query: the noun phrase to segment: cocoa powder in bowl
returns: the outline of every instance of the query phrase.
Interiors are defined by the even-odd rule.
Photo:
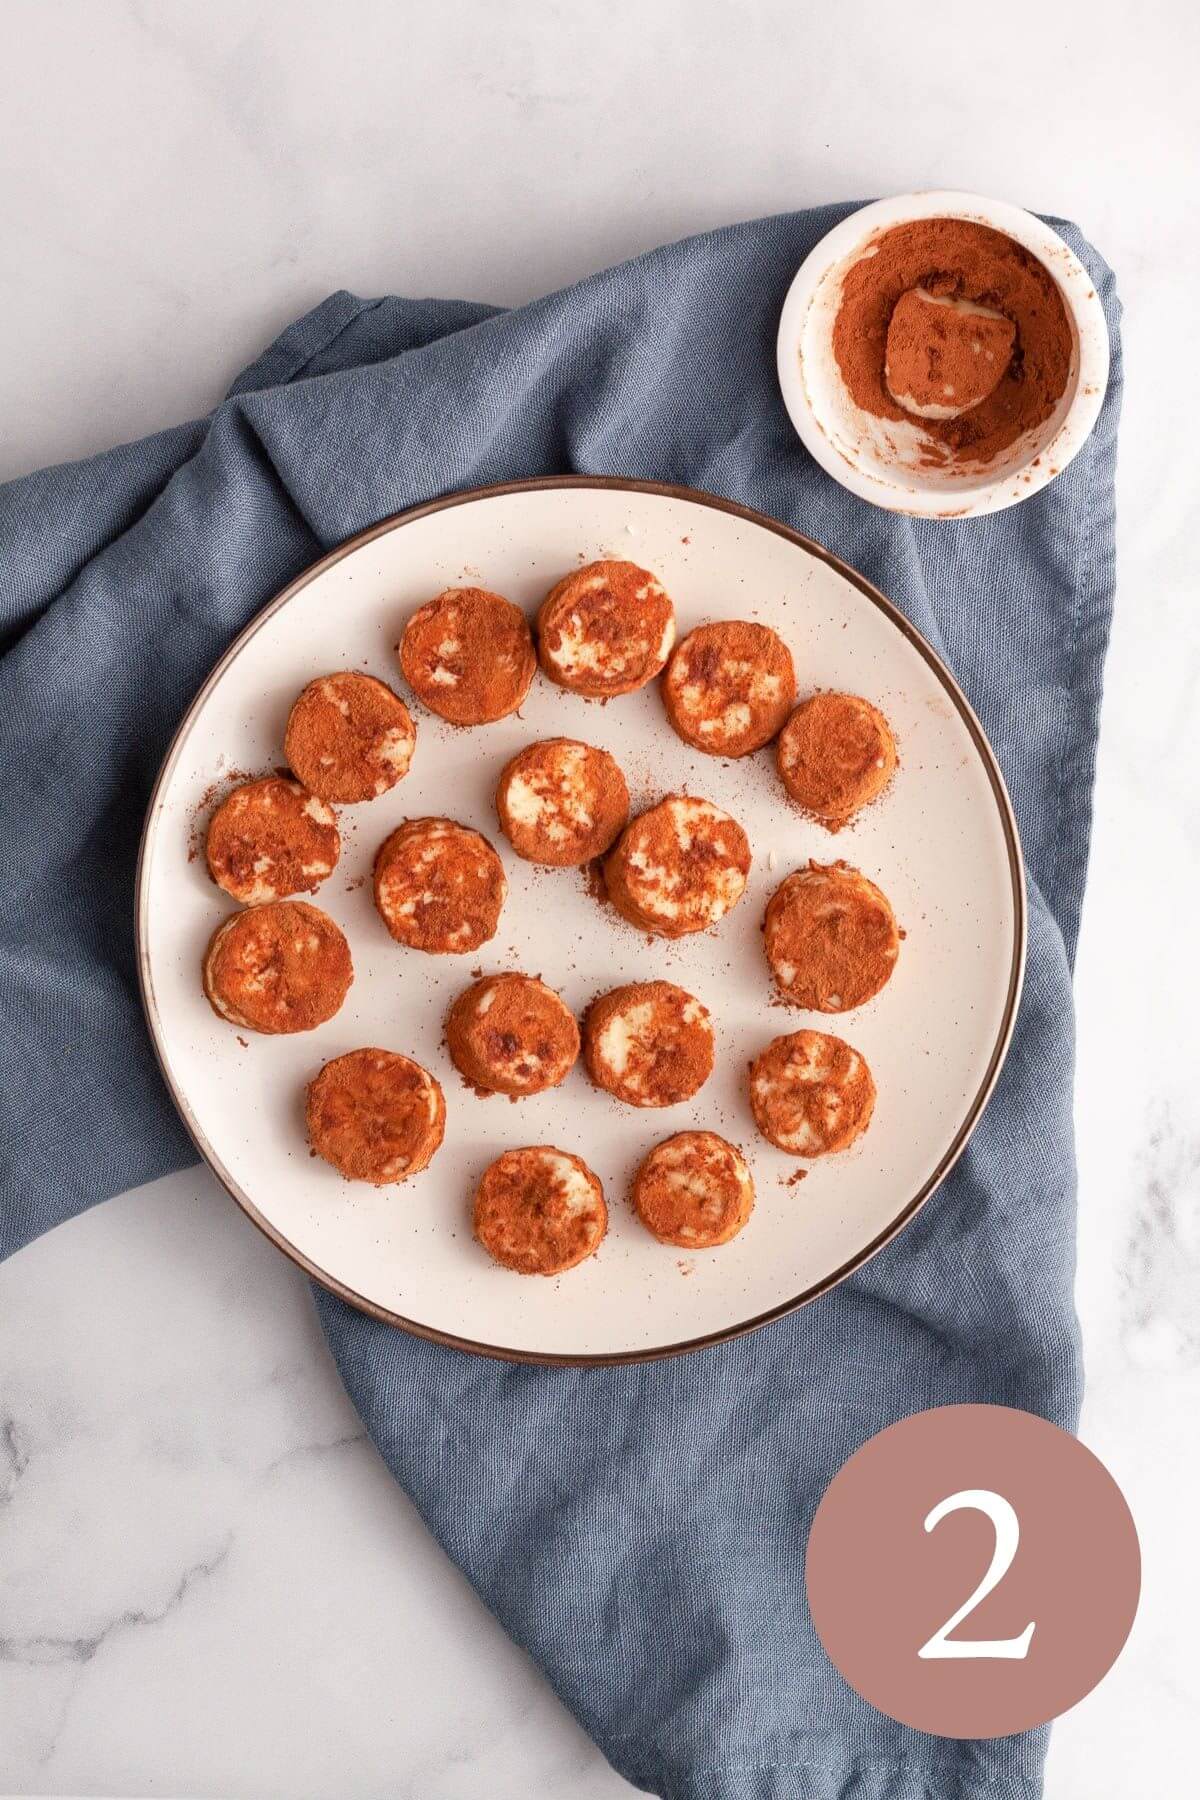
[[[846,388],[858,408],[877,417],[918,427],[923,437],[922,461],[937,465],[985,465],[1052,415],[1070,379],[1073,348],[1072,328],[1056,283],[1045,265],[1011,237],[970,219],[931,218],[908,222],[875,234],[844,276],[832,336],[833,353]],[[895,403],[886,380],[887,337],[892,315],[902,298],[918,288],[931,297],[967,301],[1002,315],[1014,326],[1012,354],[1003,375],[977,406],[951,418],[916,417]],[[930,353],[938,349],[931,333]]]

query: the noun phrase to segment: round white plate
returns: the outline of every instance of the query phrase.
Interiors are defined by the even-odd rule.
[[[862,578],[780,525],[717,499],[646,485],[577,477],[454,496],[375,527],[322,560],[264,609],[225,655],[189,709],[167,757],[149,810],[138,883],[139,961],[147,1016],[167,1082],[202,1155],[253,1220],[311,1275],[358,1306],[422,1333],[491,1353],[542,1360],[643,1358],[733,1335],[815,1296],[864,1260],[909,1219],[959,1155],[998,1074],[1015,1016],[1024,954],[1023,876],[1012,811],[981,729],[951,677],[913,628]],[[668,727],[656,686],[604,705],[582,701],[537,676],[522,715],[476,730],[453,729],[412,702],[419,735],[411,772],[387,797],[342,811],[343,861],[315,898],[348,933],[356,978],[340,1014],[315,1032],[275,1038],[237,1031],[214,1016],[201,991],[200,962],[210,934],[232,905],[206,876],[201,836],[216,784],[278,765],[289,704],[311,677],[358,666],[403,689],[394,652],[405,617],[444,586],[477,583],[504,593],[532,613],[552,583],[570,568],[603,555],[637,560],[662,577],[677,606],[681,634],[703,620],[742,616],[771,623],[792,648],[801,689],[846,688],[879,704],[897,733],[902,763],[888,793],[849,830],[833,837],[789,807],[769,751],[732,763],[687,748]],[[499,768],[522,744],[546,735],[577,736],[611,749],[626,772],[635,810],[681,787],[713,799],[744,823],[755,857],[746,896],[714,932],[672,943],[645,938],[590,895],[582,872],[540,869],[513,856],[496,825],[492,796]],[[517,1102],[470,1093],[448,1060],[441,1037],[446,1008],[475,971],[539,973],[579,1015],[593,996],[620,982],[663,976],[697,993],[714,1013],[718,1069],[692,1102],[661,1110],[635,1110],[592,1088],[579,1065],[558,1090]],[[906,935],[893,979],[868,1006],[827,1020],[774,1004],[759,931],[766,898],[787,872],[810,858],[853,862],[888,893]],[[367,1044],[411,1054],[441,1079],[449,1107],[445,1144],[426,1172],[392,1189],[347,1183],[307,1149],[303,1123],[304,1086],[326,1059]],[[510,888],[497,937],[469,956],[430,957],[395,944],[374,911],[370,875],[375,848],[403,817],[443,812],[485,832],[503,856]],[[550,1142],[582,1155],[605,1183],[611,1226],[597,1256],[558,1279],[525,1278],[495,1266],[471,1237],[471,1195],[483,1167],[506,1147]],[[879,1093],[871,1128],[851,1151],[805,1165],[757,1137],[746,1101],[746,1063],[773,1036],[806,1024],[836,1031],[867,1056]],[[631,1171],[653,1143],[690,1126],[715,1129],[744,1147],[756,1178],[757,1204],[741,1236],[718,1250],[689,1254],[652,1240],[626,1202]]]

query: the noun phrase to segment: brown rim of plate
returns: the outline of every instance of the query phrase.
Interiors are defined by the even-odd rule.
[[[606,1366],[644,1362],[713,1347],[773,1322],[826,1293],[872,1258],[909,1223],[958,1161],[996,1083],[1012,1037],[1022,984],[1027,940],[1027,916],[1023,861],[1014,814],[999,766],[972,707],[948,668],[912,623],[884,594],[837,556],[795,530],[755,510],[722,497],[676,485],[604,476],[573,475],[525,479],[451,493],[390,516],[346,540],[291,581],[250,621],[221,656],[188,707],[173,736],[152,790],[140,843],[136,876],[135,933],[139,986],[155,1056],[173,1102],[201,1158],[254,1225],[313,1281],[365,1314],[439,1344],[509,1362],[570,1367]],[[696,1338],[647,1349],[571,1355],[484,1344],[410,1320],[364,1297],[321,1269],[295,1247],[259,1211],[208,1147],[166,1063],[159,1037],[159,1018],[146,947],[145,851],[166,778],[200,707],[248,639],[299,591],[341,559],[377,538],[410,522],[458,505],[515,494],[558,489],[618,490],[684,501],[727,513],[776,534],[831,567],[883,612],[922,656],[946,690],[981,757],[998,806],[1006,843],[1016,926],[1007,995],[998,1034],[983,1080],[957,1132],[928,1179],[882,1232],[853,1257],[819,1282],[763,1313]]]

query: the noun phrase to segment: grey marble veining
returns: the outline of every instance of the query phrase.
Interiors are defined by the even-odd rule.
[[[822,200],[930,185],[963,185],[1076,217],[1119,270],[1129,368],[1119,486],[1121,587],[1107,680],[1093,863],[1078,969],[1079,1304],[1090,1373],[1083,1434],[1122,1482],[1140,1527],[1145,1566],[1144,1602],[1129,1647],[1104,1685],[1055,1728],[1048,1800],[1176,1793],[1200,1693],[1185,1624],[1200,1606],[1194,1523],[1200,1405],[1200,1109],[1195,1098],[1197,972],[1178,960],[1200,878],[1200,810],[1188,754],[1200,691],[1195,577],[1197,368],[1170,355],[1182,308],[1200,283],[1191,213],[1200,26],[1182,0],[1139,18],[1134,71],[1126,9],[1069,0],[1052,11],[1061,85],[1015,79],[987,14],[929,0],[916,33],[910,10],[763,1],[734,13],[714,0],[620,0],[595,11],[534,0],[423,11],[353,0],[340,7],[276,0],[6,1],[0,83],[0,166],[4,166],[0,478],[201,413],[280,325],[335,286],[516,301],[657,242],[724,221]],[[0,1788],[13,1792],[505,1800],[611,1800],[628,1793],[439,1552],[367,1443],[327,1359],[304,1284],[199,1171],[115,1200],[0,1267]],[[1005,46],[1047,29],[1045,6],[1017,0],[1005,10]]]

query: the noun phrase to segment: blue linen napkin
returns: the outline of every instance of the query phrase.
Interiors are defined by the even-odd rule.
[[[1113,335],[1113,377],[1097,431],[1072,466],[1036,499],[977,522],[908,522],[853,499],[812,464],[794,437],[775,388],[772,339],[788,280],[811,246],[851,209],[838,206],[746,224],[672,245],[515,312],[459,303],[334,296],[283,334],[209,418],[0,488],[0,867],[0,1255],[96,1201],[195,1159],[159,1079],[139,1011],[132,941],[133,866],[148,789],[181,711],[230,637],[285,582],[327,548],[385,515],[453,489],[546,472],[596,472],[685,483],[749,503],[817,538],[881,585],[944,655],[973,700],[1003,766],[1022,831],[1030,882],[1030,961],[1017,1032],[1000,1086],[954,1175],[908,1229],[863,1271],[802,1312],[729,1346],[646,1366],[580,1371],[501,1366],[384,1328],[319,1292],[319,1312],[344,1381],[380,1450],[448,1552],[624,1776],[669,1800],[1030,1800],[1040,1792],[1045,1733],[967,1744],[912,1733],[859,1702],[825,1660],[806,1613],[802,1568],[807,1526],[824,1486],[854,1449],[889,1422],[939,1402],[1000,1401],[1073,1425],[1081,1386],[1073,1311],[1072,962],[1084,882],[1101,673],[1114,592],[1113,485],[1121,368],[1113,277],[1071,226],[1058,226],[1092,271]]]

